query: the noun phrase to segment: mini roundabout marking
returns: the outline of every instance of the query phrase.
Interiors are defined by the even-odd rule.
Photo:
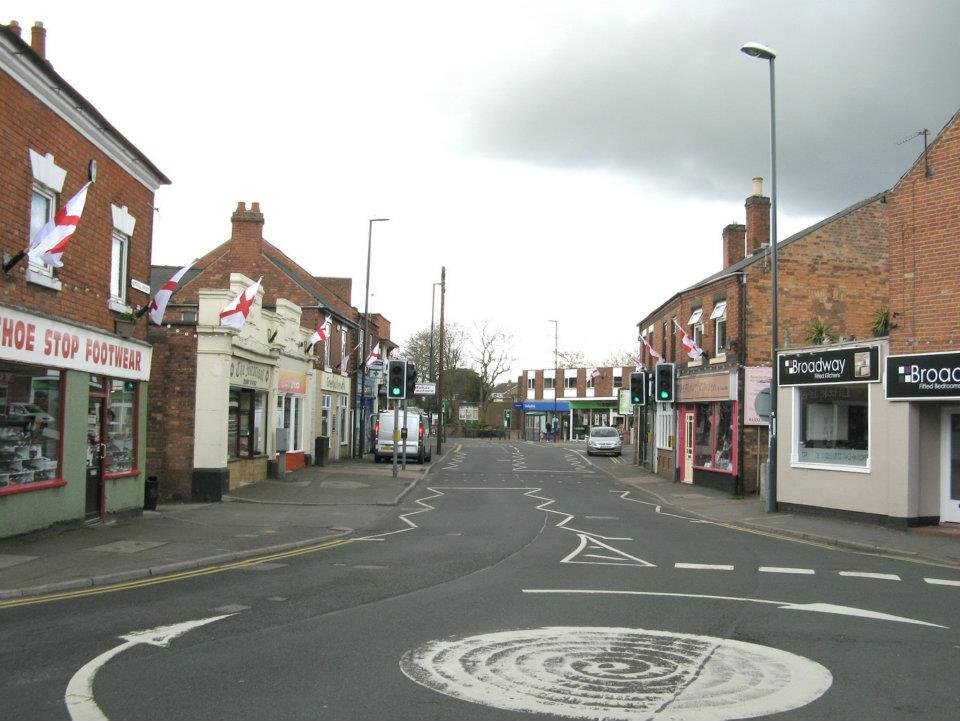
[[[796,709],[815,701],[832,686],[833,676],[825,667],[809,659],[772,647],[717,637],[645,629],[606,627],[546,627],[498,632],[431,641],[405,653],[400,662],[401,671],[415,683],[457,699],[512,711],[551,714],[567,718],[667,721],[720,721],[761,716]]]

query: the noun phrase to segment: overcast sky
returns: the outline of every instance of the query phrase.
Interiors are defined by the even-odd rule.
[[[58,71],[174,182],[157,193],[153,261],[162,264],[184,264],[226,240],[237,201],[260,201],[267,238],[313,274],[353,277],[353,305],[363,310],[369,217],[390,217],[374,227],[369,308],[390,318],[396,343],[430,324],[432,284],[447,267],[446,318],[466,326],[486,320],[514,335],[514,379],[522,368],[553,367],[554,324],[558,319],[560,351],[581,351],[596,363],[623,349],[636,349],[636,322],[675,292],[721,269],[722,227],[742,221],[753,176],[770,177],[769,66],[738,51],[749,40],[775,49],[780,239],[892,185],[922,153],[922,138],[900,142],[926,127],[934,136],[959,108],[960,4],[952,0],[830,2],[464,1],[155,3],[9,0],[4,9],[25,31],[38,19],[47,27],[47,57]]]

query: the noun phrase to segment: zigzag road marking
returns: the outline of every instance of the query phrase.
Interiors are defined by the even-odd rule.
[[[616,493],[620,494],[620,498],[627,501],[649,506],[653,506],[657,514],[685,520],[691,523],[713,525],[717,525],[712,521],[669,513],[662,510],[662,506],[658,504],[628,497],[632,491],[623,491],[611,490],[610,493]]]

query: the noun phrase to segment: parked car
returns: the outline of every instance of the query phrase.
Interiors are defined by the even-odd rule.
[[[418,408],[407,408],[407,437],[405,441],[401,439],[397,446],[398,457],[406,450],[407,459],[411,461],[415,460],[421,464],[432,460],[431,444],[427,432],[427,415]],[[394,411],[380,411],[374,425],[374,459],[377,463],[392,459],[394,450]],[[403,426],[403,410],[399,411],[400,425]]]
[[[9,403],[7,406],[7,421],[8,425],[20,426],[27,427],[33,425],[49,425],[55,421],[54,417],[35,405],[26,403]]]
[[[616,428],[605,426],[595,426],[591,428],[587,441],[587,455],[607,454],[620,456],[622,453],[622,441],[621,436]]]

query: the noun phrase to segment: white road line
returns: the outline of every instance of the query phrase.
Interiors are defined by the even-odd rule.
[[[931,578],[924,578],[924,581],[929,584],[937,585],[954,586],[960,587],[960,581],[943,579]]]
[[[774,567],[760,566],[758,572],[787,574],[810,575],[814,575],[815,573],[814,569],[800,568],[778,567]]]
[[[883,580],[901,581],[901,577],[896,574],[875,573],[850,571],[839,571],[839,576],[850,577],[865,578]]]
[[[711,564],[691,563],[678,563],[674,563],[674,567],[678,569],[707,570],[715,570],[734,571],[734,565]]]

